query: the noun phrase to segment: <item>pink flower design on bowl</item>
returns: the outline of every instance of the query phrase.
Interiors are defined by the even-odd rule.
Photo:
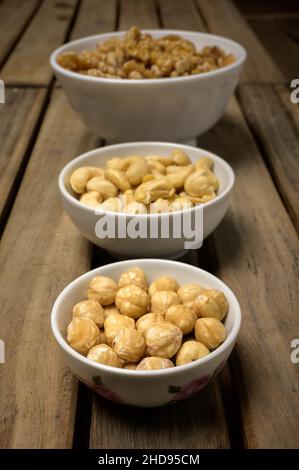
[[[92,376],[93,383],[89,382],[86,381],[81,378],[79,378],[84,384],[94,392],[99,395],[111,401],[122,404],[126,403],[113,391],[109,389],[105,386],[103,385],[102,380],[100,376],[94,376],[93,378]]]
[[[202,377],[201,377],[182,387],[174,387],[170,386],[169,389],[170,392],[175,391],[179,391],[172,397],[171,401],[176,401],[188,398],[190,396],[199,391],[206,386],[210,379],[210,375],[206,375]]]

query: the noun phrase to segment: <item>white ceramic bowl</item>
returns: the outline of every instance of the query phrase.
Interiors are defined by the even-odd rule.
[[[62,68],[57,62],[57,57],[62,53],[72,51],[77,52],[94,49],[96,44],[112,37],[123,36],[124,32],[116,32],[88,37],[68,43],[57,49],[51,55],[50,62],[55,75],[62,86],[73,108],[78,112],[85,123],[89,127],[101,137],[109,141],[122,142],[136,140],[185,141],[203,133],[213,126],[223,113],[228,100],[233,93],[246,57],[246,50],[239,44],[226,38],[204,33],[173,30],[145,30],[156,38],[169,34],[178,34],[191,41],[200,49],[206,45],[215,45],[221,47],[225,52],[235,54],[236,62],[226,67],[206,73],[184,77],[143,80],[114,79],[85,76]]]
[[[61,293],[54,304],[51,316],[52,329],[56,340],[63,353],[69,367],[78,378],[97,393],[111,400],[131,405],[150,407],[168,404],[188,397],[202,388],[221,370],[228,358],[234,346],[240,328],[241,320],[240,306],[233,292],[220,280],[211,274],[201,269],[179,262],[154,259],[142,259],[117,262],[93,270],[79,277],[69,284]],[[144,270],[150,282],[162,275],[170,275],[176,278],[181,285],[188,283],[198,283],[210,288],[220,289],[226,295],[229,305],[229,309],[224,322],[227,330],[227,336],[224,342],[216,349],[202,359],[186,365],[164,370],[148,371],[135,371],[115,368],[93,362],[78,353],[69,346],[66,341],[66,328],[71,319],[72,307],[78,302],[86,297],[88,284],[93,276],[98,275],[108,276],[117,281],[122,272],[133,266],[138,266]]]
[[[179,148],[185,151],[194,162],[204,156],[210,156],[214,162],[214,172],[221,184],[215,199],[202,205],[184,211],[184,217],[189,217],[189,222],[196,225],[196,236],[200,238],[200,233],[205,238],[213,231],[220,222],[228,208],[229,199],[234,183],[234,173],[231,167],[221,158],[205,150],[189,146],[167,143],[142,142],[136,143],[119,144],[100,148],[86,153],[74,159],[65,166],[59,176],[59,188],[65,210],[84,237],[119,258],[138,257],[156,257],[177,258],[185,252],[187,247],[186,243],[193,238],[187,232],[187,224],[181,212],[132,216],[127,214],[107,212],[105,216],[110,224],[116,219],[116,225],[124,224],[128,233],[128,226],[133,218],[141,223],[145,220],[157,223],[160,228],[166,223],[169,217],[169,238],[162,238],[161,234],[158,238],[131,238],[127,236],[121,238],[117,236],[110,238],[99,238],[95,230],[97,222],[101,220],[102,216],[95,213],[94,209],[83,204],[78,200],[72,191],[69,183],[72,172],[77,168],[83,166],[105,166],[106,161],[113,156],[124,157],[130,155],[138,155],[145,156],[151,154],[167,156],[173,148]],[[173,232],[173,227],[180,224],[185,227],[181,232],[181,236],[176,238]],[[199,218],[202,213],[202,220]]]

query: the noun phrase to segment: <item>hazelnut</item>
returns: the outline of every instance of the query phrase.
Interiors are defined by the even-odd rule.
[[[226,315],[228,310],[228,303],[226,298],[224,294],[220,291],[216,289],[207,289],[195,299],[194,306],[194,310],[198,317],[212,317],[222,321]]]
[[[109,316],[111,315],[120,314],[120,311],[114,306],[116,305],[110,305],[112,306],[108,306],[104,308],[104,315],[105,319]]]
[[[116,295],[115,302],[116,306],[120,311],[123,314],[136,319],[146,313],[148,308],[149,302],[149,297],[147,293],[142,289],[136,285],[131,284],[126,286],[119,289]]]
[[[119,314],[109,315],[105,320],[104,324],[104,328],[106,337],[106,341],[108,345],[112,345],[114,339],[122,328],[128,328],[135,329],[135,323],[133,319],[125,315]]]
[[[192,284],[187,284],[181,287],[177,292],[180,299],[183,304],[188,308],[193,308],[196,297],[204,292],[205,288],[202,286],[198,284],[194,284],[190,283]]]
[[[122,367],[122,363],[115,352],[114,352],[112,348],[105,344],[99,344],[90,349],[89,354],[88,352],[87,358],[98,363],[104,364],[110,366],[120,368]]]
[[[100,329],[100,337],[99,344],[107,344],[106,337],[104,329]]]
[[[145,334],[145,331],[151,327],[154,323],[164,321],[164,317],[162,314],[158,313],[147,313],[139,318],[136,323],[136,328],[140,333]]]
[[[113,341],[112,346],[118,357],[128,362],[138,362],[144,355],[146,350],[146,346],[144,338],[142,334],[138,331],[134,329],[130,328],[122,328],[116,336]]]
[[[175,325],[169,322],[164,321],[153,324],[145,333],[145,340],[147,347],[147,352],[149,356],[155,356],[165,358],[170,358],[174,356],[180,347],[182,340],[182,333],[180,329]]]
[[[151,308],[152,312],[157,313],[165,314],[168,308],[174,305],[177,305],[181,303],[180,299],[176,292],[170,291],[157,291],[151,298]]]
[[[184,335],[191,333],[194,328],[197,319],[197,315],[190,309],[183,305],[174,305],[167,309],[165,316],[165,320],[174,324],[181,330]]]
[[[149,295],[152,296],[157,292],[160,291],[170,291],[177,292],[180,286],[179,285],[175,278],[166,275],[157,279],[149,285]]]
[[[175,367],[173,363],[170,359],[158,357],[146,357],[138,364],[137,369],[138,370],[155,370],[169,368]]]
[[[103,276],[95,276],[90,282],[88,290],[88,299],[94,299],[98,301],[102,305],[108,305],[113,304],[115,300],[116,294],[119,288],[116,282],[110,278]]]
[[[205,345],[209,350],[216,349],[225,339],[226,335],[226,331],[225,326],[216,318],[212,318],[206,317],[204,318],[200,318],[196,321],[195,326],[195,334],[196,340]]]
[[[176,358],[176,365],[178,366],[192,362],[197,360],[209,354],[209,349],[203,344],[194,340],[189,340],[185,342],[184,342],[178,352]]]
[[[146,291],[148,290],[148,283],[147,278],[143,270],[138,267],[135,267],[131,268],[127,271],[121,274],[120,278],[119,279],[119,285],[120,287],[124,287],[131,284],[131,285],[135,285]]]
[[[98,327],[95,322],[85,317],[76,317],[72,319],[67,328],[67,341],[71,347],[80,353],[86,355],[91,348],[97,344],[99,344],[100,338],[100,331]]]
[[[84,317],[88,318],[92,320],[100,327],[102,327],[104,323],[104,311],[102,307],[97,301],[93,299],[88,299],[90,300],[84,300],[76,304],[73,308],[73,318],[76,317]]]

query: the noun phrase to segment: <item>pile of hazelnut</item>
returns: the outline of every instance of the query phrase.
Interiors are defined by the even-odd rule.
[[[138,267],[134,267],[122,273],[117,283],[113,279],[103,276],[95,276],[90,282],[87,293],[88,299],[81,301],[73,307],[73,317],[67,328],[67,341],[72,348],[93,361],[113,367],[136,370],[149,370],[169,368],[193,362],[207,355],[226,339],[226,329],[222,322],[228,310],[228,303],[224,294],[219,290],[207,288],[198,284],[179,285],[175,278],[167,275],[158,278],[149,285],[144,271]]]
[[[97,44],[95,50],[87,50],[77,53],[72,51],[63,53],[58,57],[57,61],[62,67],[84,75],[98,77],[124,79],[146,79],[187,76],[212,71],[236,62],[233,54],[227,54],[220,48],[216,46],[205,46],[199,52],[193,43],[177,34],[165,35],[157,39],[148,34],[141,32],[138,27],[134,26],[121,37],[113,37]]]
[[[180,149],[173,149],[168,156],[152,155],[142,156],[134,155],[123,157],[114,157],[108,160],[105,168],[91,166],[79,167],[71,174],[70,185],[75,194],[79,196],[81,202],[91,207],[116,212],[124,212],[130,214],[140,214],[170,212],[183,210],[192,207],[197,204],[203,204],[215,198],[219,185],[218,179],[213,172],[213,161],[209,156],[201,158],[193,165],[188,155]]]

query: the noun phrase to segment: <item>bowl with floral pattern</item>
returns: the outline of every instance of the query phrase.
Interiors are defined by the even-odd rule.
[[[239,303],[236,297],[229,287],[217,277],[202,269],[176,261],[157,259],[138,259],[117,262],[99,267],[82,275],[70,283],[60,294],[54,304],[51,315],[51,325],[54,336],[64,356],[66,363],[77,378],[85,384],[97,394],[112,401],[123,404],[144,407],[154,407],[174,403],[180,400],[185,399],[203,389],[220,371],[228,359],[234,347],[239,331],[241,323],[241,312]],[[150,282],[163,275],[167,275],[175,277],[179,284],[198,283],[208,288],[219,289],[224,293],[228,301],[229,307],[224,322],[227,332],[226,340],[216,349],[200,359],[184,365],[166,369],[140,371],[112,367],[92,361],[80,354],[70,347],[66,340],[66,330],[72,316],[72,309],[74,305],[85,298],[89,282],[96,275],[108,276],[117,281],[121,273],[136,265],[144,270]]]

